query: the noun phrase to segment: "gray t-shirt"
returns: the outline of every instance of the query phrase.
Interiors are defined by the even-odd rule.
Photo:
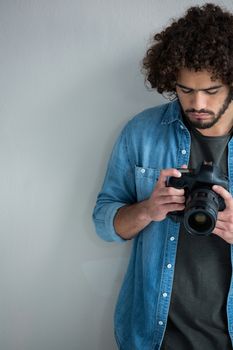
[[[193,236],[187,233],[181,225],[178,245],[174,279],[168,321],[163,343],[161,349],[166,350],[232,350],[232,344],[228,333],[226,309],[227,296],[230,284],[231,272],[230,245],[222,239],[216,235],[204,236]],[[223,172],[227,175],[227,145],[231,135],[216,137],[207,137],[202,135],[195,129],[188,126],[190,131],[192,140],[191,145],[191,154],[189,167],[195,168],[200,165],[203,161],[211,161],[220,166]]]

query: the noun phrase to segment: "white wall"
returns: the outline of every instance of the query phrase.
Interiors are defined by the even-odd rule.
[[[0,350],[104,350],[117,349],[114,345],[112,319],[115,302],[127,263],[130,244],[120,245],[103,242],[95,234],[91,216],[97,193],[101,186],[111,148],[119,131],[127,120],[142,109],[165,101],[161,97],[145,89],[139,65],[152,34],[168,23],[169,18],[179,15],[189,6],[204,1],[140,0],[40,0],[1,0],[0,6],[0,199]],[[229,0],[222,3],[233,9],[233,2]]]

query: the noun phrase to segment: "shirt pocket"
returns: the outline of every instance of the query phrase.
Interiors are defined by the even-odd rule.
[[[137,200],[140,201],[144,200],[149,198],[158,180],[160,173],[160,169],[141,167],[135,166],[135,178],[136,186]]]

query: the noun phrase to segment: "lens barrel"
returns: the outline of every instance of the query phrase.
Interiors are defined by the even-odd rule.
[[[208,188],[199,188],[191,192],[186,202],[186,207],[184,213],[184,226],[188,233],[194,235],[198,235],[207,236],[211,234],[214,229],[216,223],[219,206],[219,195],[215,193],[215,192]]]

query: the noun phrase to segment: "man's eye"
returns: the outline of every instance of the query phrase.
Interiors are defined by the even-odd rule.
[[[206,90],[205,92],[209,95],[213,95],[217,93],[218,92],[218,88],[217,90]]]
[[[192,92],[194,90],[188,89],[181,89],[182,92],[186,94],[188,94]]]

